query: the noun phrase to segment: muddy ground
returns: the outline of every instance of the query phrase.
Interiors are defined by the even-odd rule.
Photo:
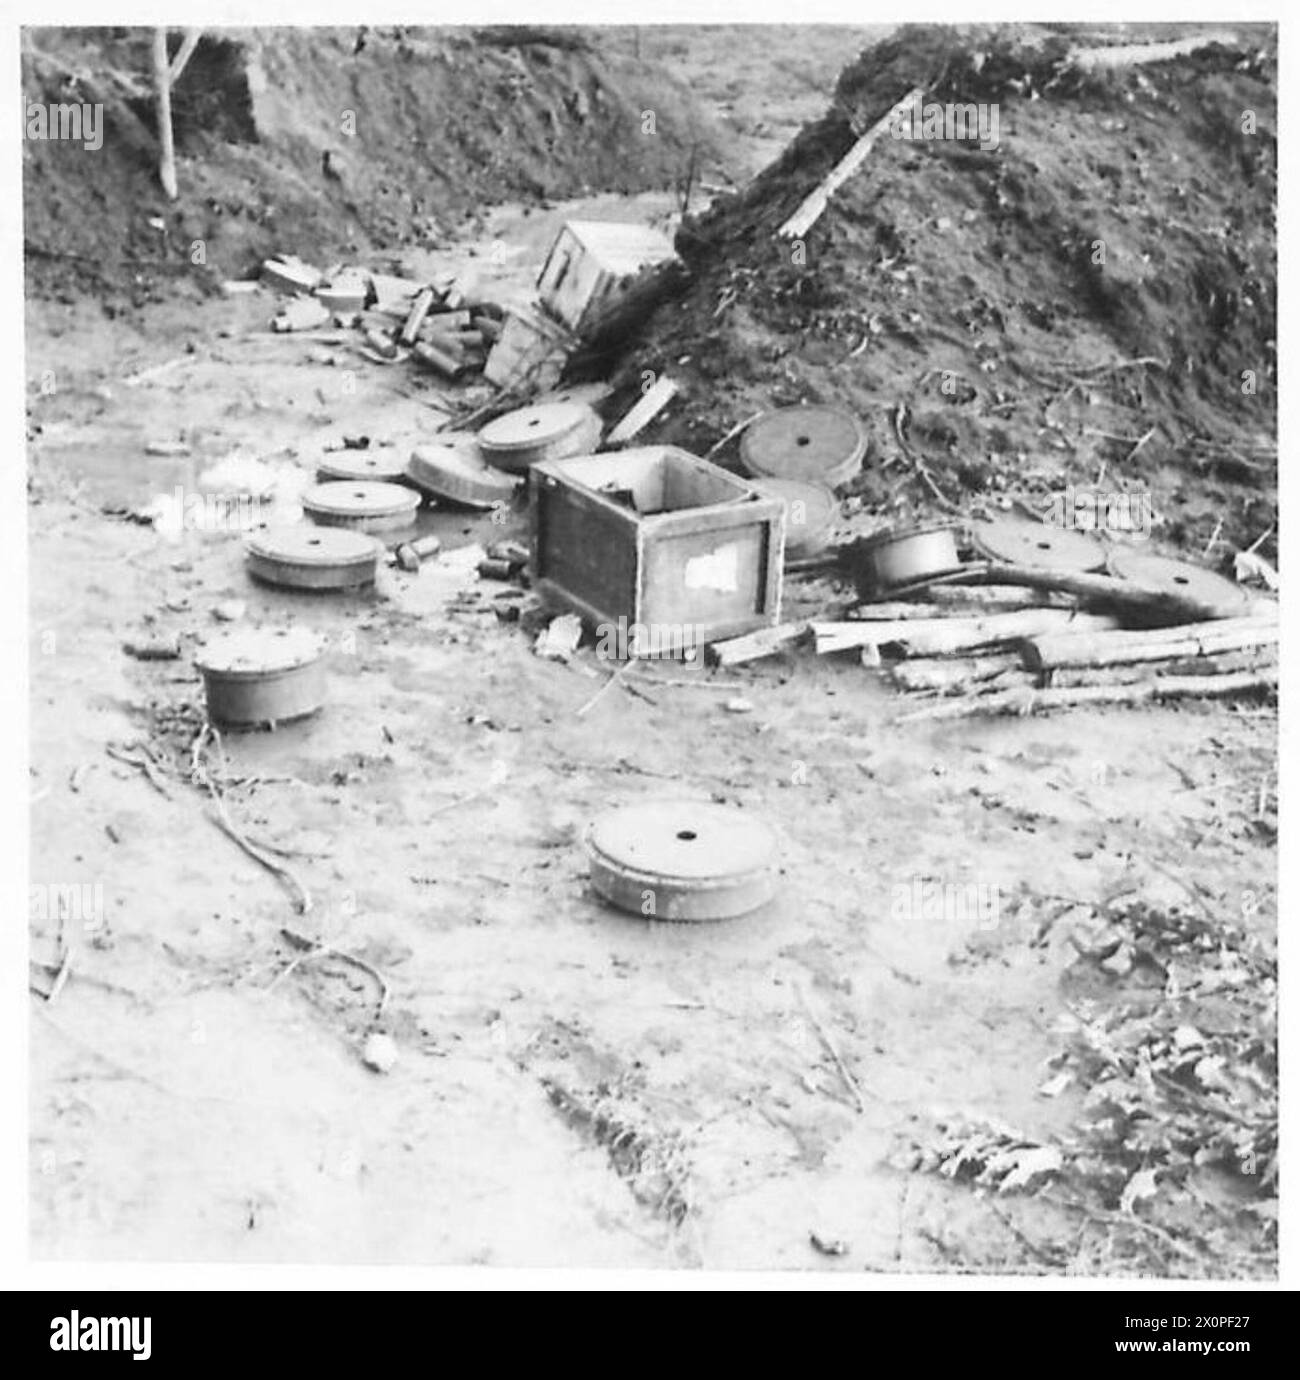
[[[410,374],[265,333],[267,295],[198,303],[184,294],[108,320],[93,299],[28,302],[32,883],[102,886],[103,916],[68,931],[68,978],[54,1003],[32,998],[31,1251],[39,1258],[1270,1276],[1276,1271],[1268,1215],[1254,1210],[1256,1185],[1214,1157],[1174,1173],[1162,1159],[1116,1162],[1121,1184],[1146,1163],[1160,1163],[1164,1192],[1135,1211],[1074,1184],[999,1194],[918,1166],[954,1119],[1014,1128],[1013,1143],[1073,1144],[1095,1111],[1080,1081],[1045,1096],[1072,1028],[1152,993],[1150,972],[1106,970],[1079,951],[1079,925],[1118,896],[1219,917],[1267,945],[1275,928],[1275,717],[1270,707],[1193,705],[942,726],[899,725],[893,694],[854,661],[806,656],[690,676],[648,665],[594,699],[609,671],[588,648],[567,666],[534,657],[529,637],[491,612],[497,588],[458,567],[455,550],[525,530],[521,511],[505,523],[442,512],[425,518],[450,555],[415,577],[385,571],[373,593],[292,598],[251,583],[237,532],[164,531],[112,515],[157,496],[220,486],[211,471],[233,455],[308,478],[322,449],[345,433],[406,445],[443,421]],[[589,894],[580,840],[602,809],[639,798],[723,800],[763,814],[783,839],[779,899],[751,917],[721,925],[644,924]],[[312,895],[301,915],[292,892],[220,829],[192,750],[203,720],[194,641],[218,627],[214,609],[232,598],[254,625],[294,619],[327,634],[327,709],[309,722],[225,736],[203,759],[233,821],[281,855]],[[455,251],[467,262],[522,234],[531,249],[573,208],[504,210]],[[909,914],[912,879],[983,886],[994,917]],[[791,580],[784,609],[791,615],[848,597],[826,581]],[[388,986],[387,1001],[370,973],[326,954],[304,958],[285,926],[362,959]],[[177,633],[180,661],[136,662],[123,641]],[[386,1075],[367,1069],[360,1054],[368,1032],[389,1034],[399,1051]],[[33,922],[32,958],[57,960],[57,925]],[[185,439],[189,455],[145,456],[154,441]],[[667,214],[671,197],[634,204],[639,215]]]

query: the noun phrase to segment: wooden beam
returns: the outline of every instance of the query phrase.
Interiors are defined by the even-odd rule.
[[[923,87],[914,87],[894,105],[858,139],[849,151],[788,219],[779,227],[778,236],[785,238],[803,238],[822,215],[835,192],[855,174],[878,139],[911,104],[923,96]]]
[[[1069,631],[1029,638],[1021,649],[1025,668],[1041,671],[1067,667],[1092,668],[1165,660],[1170,658],[1210,656],[1220,653],[1277,645],[1280,629],[1276,621],[1246,618],[1211,621],[1148,631],[1113,632]]]

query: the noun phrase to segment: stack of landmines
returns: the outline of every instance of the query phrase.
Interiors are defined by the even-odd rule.
[[[794,647],[809,646],[819,655],[856,652],[864,665],[877,670],[919,704],[905,719],[938,719],[983,714],[1013,714],[1060,707],[1137,703],[1189,697],[1224,697],[1265,691],[1277,685],[1278,605],[1272,598],[1244,601],[1241,616],[1186,621],[1158,627],[1133,627],[1147,611],[1139,591],[1119,593],[1120,582],[1106,581],[1117,589],[1110,608],[1103,593],[1086,599],[1060,591],[991,585],[935,585],[904,600],[857,604],[842,621],[790,622],[711,647],[711,660],[730,667]]]
[[[450,273],[428,283],[336,265],[322,273],[299,260],[288,257],[263,264],[263,279],[282,292],[294,294],[272,323],[275,330],[299,332],[325,327],[359,329],[363,334],[362,354],[377,363],[398,363],[412,357],[447,380],[481,372],[493,343],[500,336],[504,311],[497,303],[468,301]]]

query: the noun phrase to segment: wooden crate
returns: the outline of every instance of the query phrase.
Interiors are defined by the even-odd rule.
[[[667,445],[540,463],[531,470],[531,570],[534,587],[545,601],[577,611],[597,632],[624,624],[631,654],[668,654],[776,624],[779,618],[784,534],[782,500],[764,495],[755,485],[683,450]]]
[[[579,332],[632,288],[646,270],[676,258],[672,244],[663,234],[649,227],[627,223],[570,221],[564,224],[547,257],[537,283],[542,304],[549,313],[572,330]]]
[[[498,338],[490,350],[484,370],[485,379],[501,388],[510,388],[527,384],[544,391],[553,388],[559,380],[575,341],[566,329],[540,312],[524,306],[513,306],[508,309]]]

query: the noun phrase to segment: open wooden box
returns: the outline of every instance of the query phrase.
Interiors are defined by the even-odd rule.
[[[777,623],[779,614],[783,549],[783,504],[749,482],[674,446],[652,446],[538,464],[531,470],[531,568],[534,587],[545,601],[572,609],[598,630],[624,623],[629,654],[670,654]]]

